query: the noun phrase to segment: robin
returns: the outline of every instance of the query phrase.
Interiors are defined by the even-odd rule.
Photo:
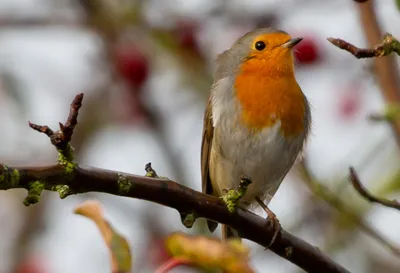
[[[202,188],[203,193],[221,197],[227,189],[236,189],[240,182],[240,177],[244,175],[251,179],[251,183],[237,205],[243,208],[253,209],[259,206],[264,209],[275,230],[275,238],[281,226],[275,215],[267,206],[295,161],[310,131],[311,115],[308,101],[296,80],[294,70],[294,59],[292,50],[303,38],[292,38],[287,32],[270,28],[259,28],[248,33],[237,40],[230,49],[219,55],[216,62],[217,67],[205,113],[201,154]],[[222,240],[238,235],[235,231],[226,225],[222,225]],[[208,220],[207,224],[211,233],[215,230],[218,223]]]

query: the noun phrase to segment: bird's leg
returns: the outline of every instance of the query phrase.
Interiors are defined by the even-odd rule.
[[[249,177],[245,176],[241,176],[239,186],[237,190],[234,189],[224,190],[224,194],[220,196],[220,197],[226,205],[229,211],[229,212],[233,213],[236,209],[239,201],[245,194],[247,190],[247,188],[250,184],[251,183],[251,179]]]
[[[275,214],[269,209],[267,205],[265,205],[263,201],[258,197],[255,197],[256,200],[261,207],[267,214],[269,223],[271,224],[274,231],[274,233],[270,243],[267,247],[266,249],[268,249],[275,241],[278,235],[281,230],[281,226],[279,221]]]
[[[238,204],[240,200],[245,194],[247,190],[247,188],[250,184],[251,183],[251,179],[249,177],[245,176],[241,176],[240,178],[240,182],[237,190],[233,189],[224,189],[223,193],[220,197],[222,200],[226,205],[230,213],[231,213],[235,212]],[[235,231],[226,225],[221,225],[222,231],[222,241],[226,241],[228,238],[233,237],[238,237],[237,233],[235,236]]]
[[[228,237],[229,239],[228,230],[228,226],[223,224],[221,226],[222,240],[223,242],[227,241]]]

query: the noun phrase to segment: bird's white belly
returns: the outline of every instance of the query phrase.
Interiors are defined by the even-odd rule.
[[[255,197],[258,196],[268,204],[270,200],[277,190],[280,184],[294,162],[303,144],[304,137],[299,137],[289,140],[283,137],[280,130],[280,122],[277,122],[274,126],[257,133],[253,133],[246,129],[242,130],[227,130],[223,128],[216,128],[214,140],[212,147],[212,161],[211,168],[216,168],[211,171],[215,180],[213,187],[220,195],[224,189],[236,189],[240,180],[239,177],[242,175],[250,176],[252,182],[242,200],[244,204],[248,205],[254,202]]]

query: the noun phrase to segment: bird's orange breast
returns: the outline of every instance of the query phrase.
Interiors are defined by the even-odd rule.
[[[305,121],[305,111],[306,109],[304,96],[293,74],[289,69],[270,69],[262,60],[254,61],[250,60],[243,64],[235,80],[235,91],[242,108],[241,119],[242,123],[250,129],[258,131],[266,128],[272,126],[279,121],[281,122],[281,131],[285,137],[297,136],[304,131]]]

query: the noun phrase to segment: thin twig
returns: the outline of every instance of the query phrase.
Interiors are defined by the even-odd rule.
[[[400,74],[395,56],[393,54],[382,58],[374,58],[373,61],[377,82],[379,84],[380,90],[387,104],[400,104]],[[382,35],[382,31],[377,18],[375,10],[375,1],[371,0],[363,4],[356,5],[358,11],[361,24],[367,41],[369,46],[372,47],[380,42]],[[400,119],[396,119],[389,122],[393,130],[394,136],[399,147],[400,147]]]
[[[386,58],[374,58],[373,63],[377,81],[380,87],[380,91],[388,104],[395,104],[400,103],[400,83],[399,70],[396,61],[395,56],[388,56],[392,52],[396,52],[400,56],[400,42],[391,35],[386,33],[382,42],[382,32],[374,8],[375,4],[374,0],[370,0],[356,6],[358,10],[360,21],[369,46],[372,49],[360,49],[349,43],[339,39],[328,38],[329,41],[335,45],[350,52],[358,58],[367,57],[376,57],[387,56]],[[400,119],[399,119],[389,121],[393,131],[395,139],[400,148]]]
[[[372,48],[360,48],[344,40],[336,38],[328,38],[329,42],[338,47],[349,52],[357,58],[366,58],[381,57],[386,56],[392,53],[392,52],[396,53],[400,56],[400,42],[396,39],[389,33],[385,33],[381,43],[378,44]]]
[[[74,19],[75,20],[70,20],[67,18],[14,18],[10,17],[8,18],[3,16],[0,19],[0,28],[18,28],[18,27],[26,29],[26,28],[47,27],[54,27],[59,26],[73,28],[78,28],[80,29],[86,27],[83,23],[78,20]]]
[[[309,188],[314,194],[322,199],[327,203],[333,208],[342,213],[357,224],[360,230],[364,232],[379,242],[388,249],[396,256],[400,256],[400,249],[394,245],[380,234],[377,230],[370,226],[357,214],[350,210],[346,204],[337,196],[329,189],[323,185],[317,182],[309,171],[305,164],[303,159],[298,165],[299,170],[303,179],[302,180]]]
[[[42,190],[57,191],[62,199],[70,195],[91,192],[101,192],[121,196],[146,200],[176,209],[181,213],[192,214],[194,218],[203,217],[230,226],[237,231],[241,237],[257,243],[264,247],[268,246],[274,234],[274,230],[267,220],[249,211],[238,208],[234,213],[230,213],[225,205],[216,197],[204,194],[165,178],[161,179],[135,175],[90,167],[82,167],[65,159],[56,165],[37,167],[11,167],[0,163],[0,190],[23,188],[28,190],[28,197],[27,205],[33,200],[38,201]],[[278,255],[291,262],[308,272],[315,273],[319,272],[332,273],[348,273],[349,271],[337,264],[317,248],[283,230],[269,249]],[[71,111],[76,111],[76,115],[70,115],[76,118],[80,107],[71,107]],[[70,146],[68,142],[64,145]]]
[[[81,94],[76,95],[70,106],[70,110],[68,118],[65,124],[59,123],[60,130],[54,132],[54,131],[47,126],[43,126],[34,124],[29,121],[29,126],[33,129],[42,133],[46,134],[50,139],[53,145],[59,150],[65,150],[71,140],[74,128],[77,124],[78,111],[82,105],[83,93],[79,93]]]
[[[152,167],[151,163],[150,162],[145,165],[146,176],[156,178],[158,178],[158,176],[156,172]]]
[[[350,167],[350,170],[349,179],[354,187],[360,195],[367,199],[368,201],[378,203],[384,206],[400,210],[400,204],[398,201],[394,200],[390,200],[373,196],[362,184],[360,180],[358,175],[353,167]]]

